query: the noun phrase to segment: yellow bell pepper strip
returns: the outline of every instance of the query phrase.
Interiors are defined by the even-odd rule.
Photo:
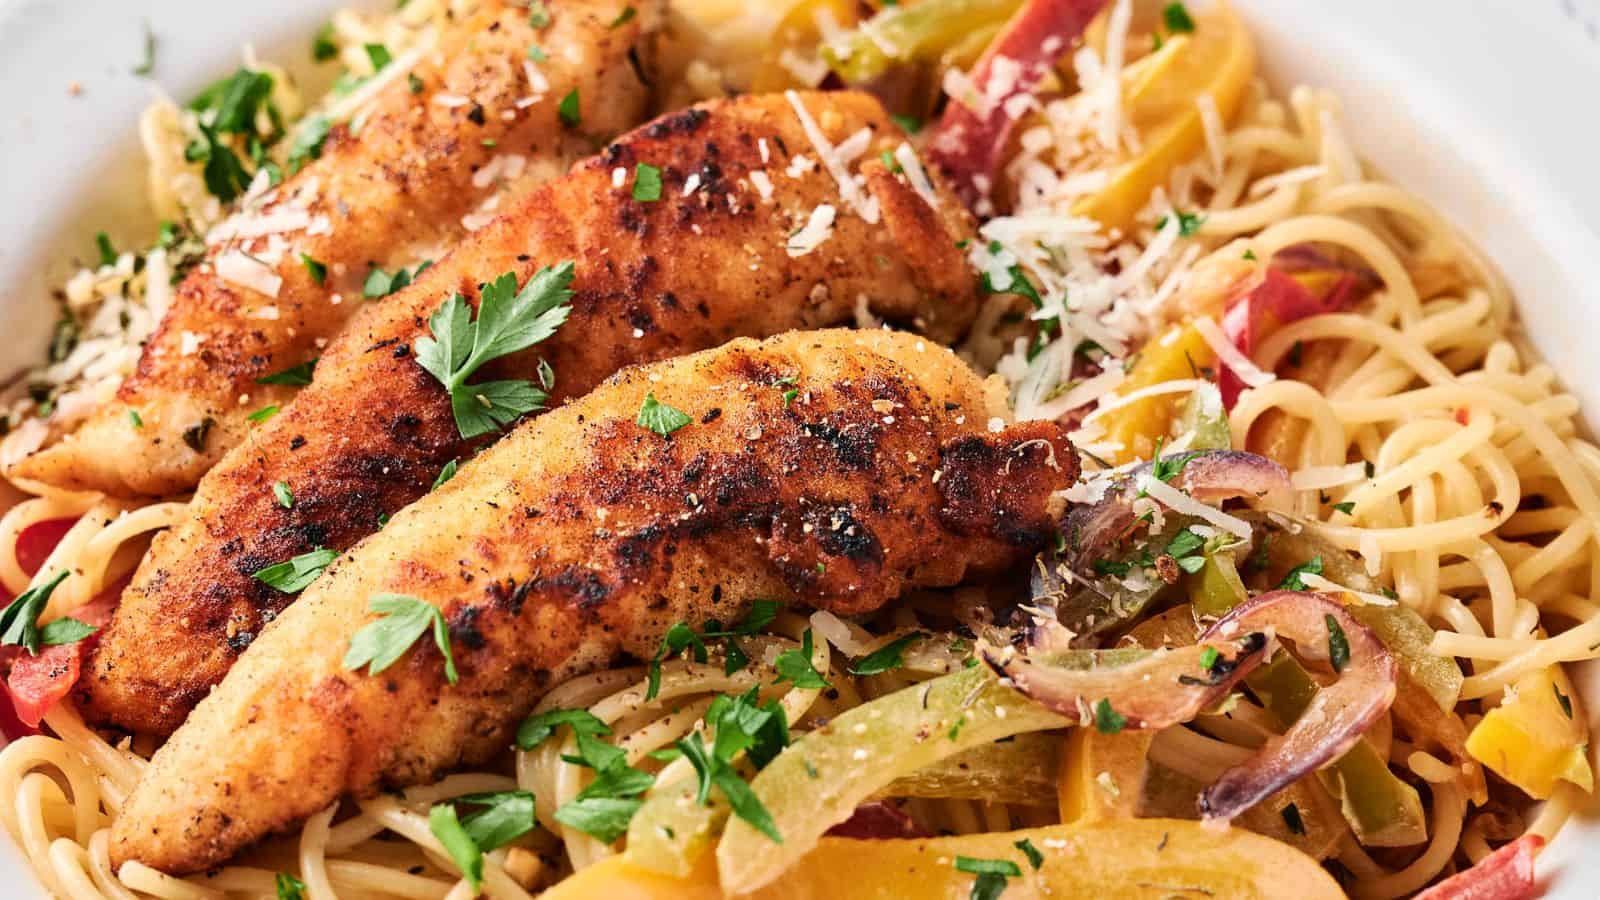
[[[1174,325],[1144,345],[1126,379],[1117,390],[1117,396],[1126,396],[1157,384],[1201,377],[1202,371],[1215,366],[1215,352],[1195,328],[1189,325]],[[1145,397],[1112,410],[1099,419],[1105,431],[1104,443],[1110,446],[1119,446],[1109,460],[1117,465],[1154,457],[1157,441],[1169,433],[1183,395],[1168,394]]]
[[[1087,897],[1103,900],[1142,900],[1166,892],[1242,900],[1282,897],[1290,885],[1297,900],[1341,900],[1346,896],[1329,873],[1311,858],[1286,844],[1238,829],[1217,829],[1193,821],[1151,818],[1095,822],[1014,831],[907,840],[821,839],[810,853],[785,865],[782,878],[746,895],[753,900],[899,900],[906,897],[965,899],[972,891],[976,876],[957,867],[958,859],[1010,862],[1018,873],[1004,879],[1004,900]],[[741,891],[725,882],[719,884],[715,870],[703,864],[688,878],[670,878],[633,865],[624,857],[613,857],[575,874],[540,896],[542,900],[718,900]],[[1024,845],[1041,855],[1039,868],[1032,866]]]
[[[1588,730],[1577,695],[1560,664],[1527,673],[1506,690],[1501,703],[1484,715],[1468,736],[1466,748],[1474,758],[1536,799],[1547,799],[1560,781],[1568,781],[1590,793],[1594,788],[1594,780],[1587,756]]]
[[[975,96],[951,98],[928,147],[929,159],[949,176],[957,192],[969,206],[976,209],[988,200],[1016,119],[1007,101],[1031,94],[1050,73],[1056,58],[1068,51],[1107,0],[1027,0],[988,47],[970,74]]]
[[[881,791],[897,778],[965,750],[1015,734],[1060,728],[1071,723],[1003,684],[988,669],[978,666],[897,691],[845,712],[820,729],[804,735],[773,760],[750,782],[752,791],[770,813],[782,843],[776,843],[740,819],[730,820],[716,853],[722,885],[731,893],[747,893],[770,883],[815,846],[826,830],[849,817],[857,805]]]
[[[827,17],[840,27],[849,27],[857,24],[859,7],[855,0],[799,0],[782,18],[768,40],[760,64],[751,78],[751,90],[758,93],[780,92],[792,88],[815,88],[817,83],[800,78],[795,71],[796,60],[805,61],[813,55],[821,37],[820,21]],[[814,63],[820,67],[825,65],[820,59]]]
[[[929,61],[963,42],[975,31],[992,28],[1010,18],[1022,4],[1022,0],[921,0],[915,4],[887,6],[840,41],[821,47],[821,56],[847,84],[858,85],[875,79],[896,63]]]
[[[1107,735],[1094,728],[1078,728],[1068,732],[1062,750],[1056,788],[1059,811],[1063,822],[1082,822],[1134,818],[1137,814],[1146,776],[1148,751],[1156,732],[1152,730],[1123,731]],[[1191,805],[1199,790],[1189,793]]]
[[[1205,145],[1205,133],[1197,101],[1203,95],[1211,96],[1224,123],[1232,120],[1239,109],[1255,71],[1255,48],[1248,29],[1228,3],[1222,2],[1195,16],[1195,32],[1172,39],[1186,41],[1180,52],[1174,53],[1169,63],[1151,72],[1151,77],[1124,98],[1124,118],[1140,134],[1140,154],[1116,167],[1106,188],[1075,203],[1072,213],[1096,220],[1108,229],[1127,229],[1158,185],[1164,185],[1173,169],[1198,155]]]

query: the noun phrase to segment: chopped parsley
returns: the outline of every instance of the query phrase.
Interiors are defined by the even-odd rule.
[[[447,803],[432,806],[429,811],[429,829],[440,842],[451,859],[458,867],[474,893],[481,891],[483,872],[483,854],[461,823],[453,805]]]
[[[275,874],[275,886],[277,900],[303,900],[307,887],[301,880],[290,874],[280,872]]]
[[[247,420],[256,423],[263,422],[273,417],[280,411],[280,407],[275,404],[269,404],[258,409],[247,416]]]
[[[1347,637],[1339,623],[1332,614],[1325,614],[1325,625],[1328,631],[1328,647],[1330,663],[1335,672],[1341,672],[1348,666],[1350,657],[1350,650]]]
[[[366,625],[353,636],[342,662],[344,669],[357,670],[366,665],[368,675],[377,675],[393,664],[426,632],[431,628],[435,642],[444,658],[444,669],[448,683],[454,685],[459,680],[451,652],[447,625],[441,611],[430,603],[410,596],[391,593],[377,593],[370,598],[368,608],[381,617]]]
[[[613,30],[622,26],[636,17],[637,11],[634,6],[630,5],[624,8],[608,27]]]
[[[413,72],[407,72],[407,81],[410,92],[415,95],[421,94],[424,89],[425,85],[422,79]]]
[[[1332,508],[1336,511],[1348,514],[1352,513],[1355,504],[1352,500],[1343,502],[1332,504]]]
[[[1307,831],[1301,814],[1296,804],[1290,803],[1281,810],[1281,815],[1290,832],[1296,835],[1305,835]]]
[[[691,417],[674,407],[659,402],[651,391],[645,398],[636,419],[636,424],[662,436],[666,436],[691,423]]]
[[[143,54],[140,62],[131,69],[132,73],[141,76],[149,76],[155,68],[157,39],[149,24],[148,20],[143,20]]]
[[[338,556],[338,552],[328,548],[319,548],[293,557],[289,560],[262,568],[253,574],[254,578],[282,592],[292,594],[300,592],[320,575]]]
[[[606,723],[585,709],[555,709],[530,716],[519,725],[516,735],[516,745],[523,751],[532,750],[552,735],[557,727],[564,725],[572,729],[575,734],[586,734],[594,736],[608,736],[613,732]]]
[[[1014,843],[1013,846],[1017,847],[1024,855],[1028,860],[1033,869],[1038,870],[1043,865],[1044,857],[1042,853],[1032,844],[1031,840],[1025,838]]]
[[[535,29],[542,29],[551,25],[551,19],[549,11],[543,0],[532,0],[529,4],[529,25]]]
[[[957,855],[953,864],[956,870],[975,875],[976,879],[969,895],[969,900],[994,900],[1005,890],[1008,878],[1021,876],[1021,869],[1017,864],[1008,860],[980,859]]]
[[[904,131],[908,134],[914,135],[920,132],[923,127],[923,122],[917,116],[898,114],[891,114],[891,120]]]
[[[1220,658],[1220,652],[1214,647],[1208,646],[1203,649],[1200,659],[1200,664],[1202,668],[1208,671],[1212,670]]]
[[[1173,558],[1182,571],[1191,574],[1198,572],[1204,565],[1205,557],[1200,551],[1204,545],[1204,539],[1186,526],[1176,534],[1164,550],[1165,554]]]
[[[318,114],[314,114],[302,120],[291,144],[287,158],[290,174],[296,173],[309,161],[320,158],[327,138],[332,130],[332,121],[325,116]]]
[[[256,378],[255,383],[265,385],[304,386],[311,384],[313,373],[317,360],[314,359],[272,374]]]
[[[430,487],[430,492],[437,489],[454,477],[458,469],[458,460],[452,459],[443,466]]]
[[[571,91],[562,98],[558,106],[558,117],[562,124],[569,128],[575,128],[581,123],[580,97],[578,88],[574,87]]]
[[[644,202],[655,202],[660,200],[662,193],[661,171],[658,167],[644,163],[637,163],[635,170],[635,176],[632,192],[632,197],[635,201]]]
[[[118,254],[106,232],[102,231],[96,233],[95,238],[101,266],[110,266],[115,265],[118,259]]]
[[[1179,236],[1185,238],[1192,237],[1204,223],[1207,217],[1202,214],[1175,211],[1179,228]],[[1164,228],[1168,220],[1168,216],[1163,216],[1155,223],[1158,231]]]
[[[1195,29],[1195,23],[1182,2],[1173,2],[1163,8],[1163,20],[1169,32],[1176,33],[1192,33]]]
[[[748,657],[738,646],[736,639],[757,633],[775,619],[782,605],[776,601],[759,599],[752,602],[750,610],[743,621],[727,629],[715,620],[706,621],[704,632],[697,633],[685,622],[674,623],[667,631],[656,653],[649,662],[648,668],[646,700],[653,700],[659,692],[662,661],[692,647],[694,660],[702,664],[709,660],[706,640],[723,639],[727,662],[724,673],[731,675],[748,664]]]
[[[393,59],[391,53],[383,43],[366,43],[363,48],[375,72],[379,72],[391,63]]]
[[[607,844],[615,843],[626,832],[632,817],[642,805],[642,801],[632,798],[608,797],[588,797],[571,801],[555,810],[554,817],[559,822],[591,836]]]
[[[314,35],[311,51],[314,62],[324,62],[333,59],[338,55],[338,47],[334,40],[334,29],[332,23],[328,22],[321,26]]]
[[[142,428],[144,423],[140,414],[138,411],[130,408],[127,413],[130,424],[135,428]]]
[[[1571,698],[1563,693],[1558,684],[1552,683],[1552,688],[1556,698],[1561,707],[1562,711],[1569,720],[1573,718],[1573,708]]]
[[[389,274],[379,267],[373,266],[363,284],[363,296],[368,299],[379,299],[406,288],[432,264],[432,260],[425,260],[409,271],[403,267],[397,268],[393,274]]]
[[[529,45],[526,52],[527,59],[534,62],[544,62],[549,58],[543,49],[537,45]]]
[[[788,743],[787,722],[782,707],[774,699],[760,705],[757,689],[753,687],[742,697],[717,696],[707,710],[706,721],[716,736],[708,748],[697,730],[676,742],[675,747],[692,765],[698,777],[696,803],[707,805],[713,785],[723,794],[734,814],[777,843],[783,843],[771,814],[756,796],[734,766],[735,759],[743,752],[758,769],[772,760]]]
[[[1114,710],[1107,698],[1101,698],[1094,707],[1094,724],[1097,730],[1104,734],[1117,734],[1126,726],[1126,717]]]
[[[1319,555],[1304,563],[1291,569],[1278,585],[1279,589],[1303,591],[1308,589],[1303,579],[1304,575],[1322,575],[1324,571],[1323,558]]]
[[[787,650],[780,654],[773,663],[778,675],[774,684],[789,680],[799,689],[819,689],[831,687],[830,683],[818,673],[812,663],[813,649],[813,632],[809,628],[804,631],[800,648]]]
[[[43,626],[38,625],[38,618],[45,610],[54,591],[71,573],[63,569],[48,581],[26,590],[0,612],[0,645],[21,646],[31,655],[37,655],[41,647],[75,643],[98,629],[71,617],[59,618]]]
[[[864,676],[878,674],[903,666],[902,652],[913,643],[927,637],[924,633],[914,632],[896,639],[861,659],[849,670],[851,674]]]
[[[325,285],[327,273],[326,264],[303,252],[298,255],[301,262],[310,276],[317,285],[321,286]]]
[[[414,358],[423,369],[433,375],[449,393],[455,421],[463,439],[492,433],[528,412],[541,408],[548,395],[532,383],[518,379],[467,384],[466,380],[487,362],[525,349],[550,337],[569,315],[573,264],[567,262],[538,270],[519,291],[514,272],[506,272],[493,282],[482,286],[476,319],[472,318],[470,306],[460,293],[452,294],[429,321],[431,335],[415,341]]]
[[[288,482],[279,480],[272,485],[272,491],[279,506],[285,509],[291,509],[294,504],[294,498]]]

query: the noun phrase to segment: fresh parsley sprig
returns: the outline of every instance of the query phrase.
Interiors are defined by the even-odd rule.
[[[518,291],[515,274],[508,272],[482,287],[478,312],[475,320],[464,296],[454,293],[429,320],[431,336],[418,339],[414,348],[417,362],[449,391],[455,421],[463,439],[495,432],[525,413],[541,408],[548,395],[531,382],[516,380],[492,381],[468,385],[467,379],[488,361],[520,351],[550,337],[569,315],[574,263],[567,262],[541,269]]]
[[[534,797],[532,793],[518,790],[467,794],[433,806],[429,813],[429,827],[474,888],[482,887],[483,854],[505,845],[536,828]],[[474,806],[479,808],[464,818],[459,817],[458,805]]]
[[[282,592],[292,594],[299,593],[320,575],[339,555],[337,551],[327,548],[319,548],[293,557],[287,561],[268,566],[255,572],[254,578]]]
[[[697,730],[676,742],[675,747],[696,771],[698,781],[696,803],[707,805],[713,785],[723,795],[733,813],[777,843],[783,842],[770,813],[741,775],[734,762],[742,753],[759,770],[779,754],[789,742],[786,716],[780,704],[773,699],[761,704],[756,687],[740,697],[718,696],[707,710],[705,721],[715,735],[708,747]]]
[[[922,632],[913,632],[894,640],[856,662],[850,669],[851,674],[864,676],[878,674],[903,666],[902,654],[911,644],[928,637]]]
[[[70,574],[68,570],[62,570],[48,581],[27,590],[0,611],[0,645],[22,646],[31,655],[37,655],[42,647],[75,643],[98,630],[74,618],[61,617],[41,627],[37,620],[45,610],[54,591]]]
[[[787,650],[780,654],[773,663],[779,677],[773,683],[779,683],[785,680],[791,681],[798,689],[821,689],[831,687],[830,683],[816,670],[812,662],[813,650],[813,633],[809,628],[804,631],[800,648]]]
[[[377,675],[393,664],[431,627],[435,642],[444,658],[446,679],[451,686],[457,683],[458,675],[454,665],[446,622],[441,611],[430,603],[411,596],[380,592],[369,599],[369,609],[381,617],[360,629],[352,638],[342,664],[345,669],[358,670],[365,665],[369,675]]]

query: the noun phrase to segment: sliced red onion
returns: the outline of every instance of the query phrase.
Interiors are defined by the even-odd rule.
[[[1538,894],[1534,861],[1546,841],[1540,834],[1526,834],[1496,850],[1470,868],[1451,877],[1416,895],[1415,900],[1530,900]]]
[[[1053,608],[1058,622],[1078,637],[1075,646],[1087,646],[1095,636],[1116,629],[1140,613],[1165,583],[1151,577],[1146,584],[1121,578],[1099,577],[1094,564],[1123,558],[1128,542],[1144,523],[1135,507],[1144,477],[1152,472],[1153,464],[1146,463],[1121,478],[1097,503],[1073,507],[1061,525],[1065,544],[1060,552],[1044,552],[1037,559],[1030,578],[1033,605]],[[1243,498],[1271,509],[1287,509],[1294,494],[1289,474],[1281,465],[1265,457],[1243,451],[1213,450],[1176,454],[1162,459],[1167,470],[1183,462],[1169,482],[1199,502],[1217,505],[1229,499]]]
[[[858,806],[849,818],[827,830],[826,836],[874,840],[918,838],[932,837],[933,833],[925,828],[897,806],[887,801],[869,801]]]
[[[1398,669],[1395,659],[1373,632],[1354,618],[1332,594],[1290,591],[1274,591],[1245,601],[1204,632],[1202,640],[1227,639],[1237,634],[1268,630],[1295,643],[1296,655],[1304,662],[1330,662],[1339,675],[1334,683],[1318,691],[1302,715],[1284,734],[1273,738],[1245,762],[1226,771],[1200,796],[1200,811],[1206,820],[1228,820],[1346,753],[1394,702]]]
[[[979,649],[987,663],[1025,695],[1049,709],[1080,722],[1115,722],[1117,728],[1161,728],[1193,719],[1197,714],[1220,701],[1242,677],[1266,660],[1270,649],[1267,635],[1258,631],[1227,638],[1212,638],[1192,646],[1154,650],[1128,648],[1050,652],[1032,644],[1026,648],[985,644]]]
[[[1067,52],[1105,5],[1105,0],[1027,0],[990,43],[969,76],[982,101],[983,109],[973,110],[959,99],[951,98],[928,147],[929,158],[950,177],[957,191],[970,207],[976,208],[992,190],[1017,112],[1008,101],[1033,93],[1057,59]]]

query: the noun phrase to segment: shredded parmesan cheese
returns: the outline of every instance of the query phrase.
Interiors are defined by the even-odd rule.
[[[1234,371],[1241,381],[1251,387],[1260,387],[1270,383],[1277,378],[1273,373],[1263,371],[1230,341],[1211,317],[1202,317],[1195,320],[1193,324],[1196,330],[1217,355],[1218,359]]]

